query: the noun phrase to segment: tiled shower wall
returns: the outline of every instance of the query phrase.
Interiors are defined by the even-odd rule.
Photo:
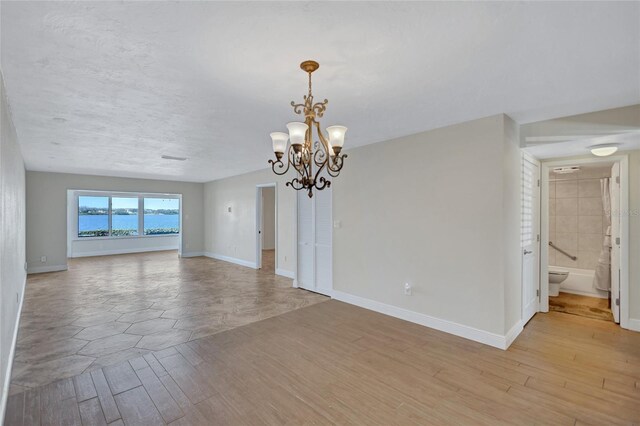
[[[598,168],[583,168],[579,172],[568,174],[557,174],[550,171],[549,196],[549,239],[555,245],[573,255],[579,258],[575,261],[553,249],[549,247],[549,266],[570,267],[584,269],[595,269],[602,246],[606,226],[600,184],[600,178],[611,176],[611,167],[600,167]]]

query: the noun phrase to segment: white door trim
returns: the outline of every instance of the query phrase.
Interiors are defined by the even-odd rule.
[[[607,157],[590,157],[542,162],[541,175],[541,240],[540,261],[541,265],[540,272],[540,311],[549,312],[548,299],[548,285],[544,285],[548,278],[549,210],[548,196],[549,192],[549,172],[551,168],[578,164],[586,164],[620,162],[620,232],[621,236],[620,255],[620,327],[627,329],[631,328],[629,305],[629,177],[629,159],[627,154]]]
[[[260,184],[256,185],[256,209],[255,234],[256,238],[255,247],[255,253],[256,258],[255,265],[256,270],[262,268],[262,240],[260,231],[261,231],[263,209],[262,196],[262,189],[274,187],[275,218],[275,271],[278,271],[278,198],[277,183],[275,182],[270,183]]]
[[[542,173],[541,162],[529,153],[522,151],[522,163],[527,160],[538,167],[538,178],[540,183],[537,187],[538,197],[538,208],[537,215],[534,219],[538,224],[538,232],[537,234],[541,236],[542,232],[541,208],[542,202],[542,184],[541,179]],[[538,299],[536,311],[537,312],[541,311],[541,289],[543,280],[541,273],[542,258],[541,239],[537,243],[538,247],[536,268],[538,269]],[[522,286],[521,291],[521,320],[523,325],[532,318],[525,318],[525,278],[523,274],[524,272],[524,258],[521,264],[521,282]],[[525,173],[522,169],[520,173]],[[523,186],[521,181],[521,191]],[[523,250],[522,246],[519,250]],[[521,252],[522,259],[524,257]]]

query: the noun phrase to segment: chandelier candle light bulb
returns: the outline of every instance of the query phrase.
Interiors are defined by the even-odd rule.
[[[326,129],[328,137],[323,134],[318,119],[322,117],[325,111],[328,100],[314,103],[311,80],[312,73],[320,67],[316,61],[305,61],[300,66],[308,75],[308,94],[303,97],[304,102],[299,104],[291,102],[295,114],[304,115],[304,122],[291,122],[287,124],[288,134],[281,132],[270,133],[276,160],[269,160],[274,174],[283,175],[293,166],[298,175],[285,184],[297,190],[306,190],[309,197],[313,197],[313,190],[321,190],[331,185],[331,181],[321,174],[336,178],[342,169],[344,160],[347,156],[341,153],[347,128],[343,126],[331,126]],[[313,140],[315,132],[317,139]],[[287,150],[288,140],[290,144]]]

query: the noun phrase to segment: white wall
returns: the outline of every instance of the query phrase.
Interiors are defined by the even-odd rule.
[[[259,171],[211,182],[205,184],[205,250],[209,256],[235,261],[255,268],[256,263],[256,185],[273,183],[277,183],[278,216],[276,273],[292,276],[295,269],[295,190],[285,186],[286,177],[277,176],[269,169]]]
[[[629,230],[630,234],[629,239],[629,263],[630,267],[629,276],[629,285],[630,299],[629,301],[630,325],[635,331],[640,331],[640,150],[628,152],[629,156]],[[638,117],[639,124],[640,126],[640,117]]]
[[[519,147],[519,126],[508,116],[502,115],[504,122],[503,158],[501,162],[497,158],[492,167],[502,168],[503,174],[502,184],[503,188],[502,219],[503,250],[504,288],[504,333],[509,339],[508,344],[514,339],[521,330],[522,306],[522,280],[521,223],[522,152]]]
[[[28,171],[26,176],[27,204],[27,260],[30,271],[59,270],[66,268],[67,260],[67,189],[135,192],[182,194],[182,220],[183,256],[202,254],[204,248],[203,221],[203,194],[204,184],[168,181],[67,174]],[[41,256],[47,256],[45,264],[40,261]]]
[[[515,124],[503,114],[350,150],[343,172],[334,182],[334,221],[340,221],[342,226],[334,231],[334,287],[338,298],[368,306],[454,333],[501,346],[505,335],[520,320],[520,250],[519,246],[520,206],[520,157]],[[403,286],[406,281],[414,287],[412,296],[403,295]]]
[[[276,234],[275,225],[276,214],[275,207],[275,188],[271,187],[262,188],[263,203],[262,210],[262,227],[263,249],[267,250],[270,249],[275,249],[275,232]]]
[[[112,238],[77,239],[71,239],[70,258],[82,257],[132,253],[171,250],[178,250],[180,237],[176,235],[155,235],[153,236]]]
[[[25,262],[25,168],[18,143],[15,129],[12,122],[8,101],[5,94],[4,82],[0,72],[0,212],[0,384],[2,388],[0,403],[0,424],[4,416],[11,367],[21,303],[23,297],[26,274],[24,266]]]
[[[333,192],[334,220],[341,222],[341,227],[334,230],[334,294],[337,298],[497,346],[506,346],[506,333],[519,325],[521,314],[520,228],[520,157],[517,128],[514,122],[503,114],[350,150],[343,172],[332,183]],[[275,176],[269,169],[205,184],[205,250],[215,257],[232,259],[255,265],[255,185],[278,181],[278,268],[295,272],[295,191],[284,186],[285,179]],[[413,285],[413,296],[405,296],[402,291],[405,281]]]

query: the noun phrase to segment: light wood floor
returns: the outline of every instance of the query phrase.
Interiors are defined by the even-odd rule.
[[[429,424],[440,425],[560,424],[627,425],[640,423],[640,333],[629,332],[607,322],[558,313],[537,314],[507,352],[335,301],[327,301],[186,343],[9,397],[7,425],[36,424],[103,424],[122,421],[126,424],[170,425],[348,424],[381,425]]]
[[[607,321],[613,321],[613,315],[609,306],[609,300],[600,298],[577,295],[568,293],[560,292],[558,297],[549,297],[549,309],[553,311],[576,315]]]
[[[175,251],[75,259],[69,260],[69,271],[29,275],[21,318],[10,392],[14,393],[134,358],[196,339],[326,300],[324,296],[292,288],[292,280],[274,275],[274,271],[259,271],[204,257],[180,259]]]

